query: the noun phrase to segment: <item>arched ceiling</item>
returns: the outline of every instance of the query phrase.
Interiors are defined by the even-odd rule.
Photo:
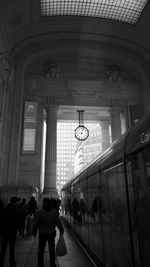
[[[137,23],[133,25],[116,21],[99,18],[68,16],[58,16],[42,18],[40,10],[40,1],[36,0],[0,0],[0,32],[7,51],[11,58],[11,62],[15,65],[21,60],[25,67],[25,78],[27,81],[25,88],[25,96],[42,97],[42,96],[52,98],[57,97],[58,104],[81,106],[106,106],[121,105],[115,100],[124,101],[128,95],[131,102],[136,103],[140,102],[141,92],[139,74],[142,62],[149,62],[150,58],[150,32],[149,28],[150,20],[150,4],[148,3]],[[60,79],[54,81],[52,75],[46,80],[44,80],[47,72],[53,66],[61,69]],[[120,80],[111,82],[111,76],[114,68],[118,70],[118,74],[124,82],[120,88]],[[34,88],[35,84],[42,85],[42,94],[39,85],[35,92]],[[138,90],[138,99],[136,99],[136,90]],[[30,84],[30,91],[28,84]],[[53,90],[50,89],[54,86]]]
[[[8,52],[10,52],[14,55],[19,56],[26,49],[36,49],[36,46],[41,46],[42,49],[52,42],[56,41],[60,44],[64,45],[63,49],[65,49],[65,41],[69,44],[73,43],[77,51],[80,46],[80,41],[84,40],[88,42],[100,44],[104,42],[110,44],[115,44],[118,50],[118,46],[123,45],[134,50],[141,51],[141,54],[147,56],[150,50],[150,33],[149,29],[150,15],[150,5],[148,2],[136,25],[128,25],[130,24],[99,18],[86,17],[68,16],[55,16],[43,18],[41,17],[40,4],[40,0],[0,0],[0,31],[1,33]]]

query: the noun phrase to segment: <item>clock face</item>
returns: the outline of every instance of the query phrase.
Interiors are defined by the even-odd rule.
[[[75,130],[75,137],[79,140],[84,140],[88,138],[89,134],[89,130],[84,126],[78,126]]]

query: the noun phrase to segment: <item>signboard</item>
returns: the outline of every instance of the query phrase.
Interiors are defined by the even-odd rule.
[[[36,133],[37,113],[37,103],[35,102],[25,102],[24,120],[24,124],[23,139],[23,151],[35,151],[35,147]]]

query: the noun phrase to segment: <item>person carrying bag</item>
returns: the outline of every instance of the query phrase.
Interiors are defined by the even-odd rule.
[[[67,250],[65,240],[63,235],[60,235],[57,242],[56,249],[56,253],[58,257],[65,256],[67,254]]]

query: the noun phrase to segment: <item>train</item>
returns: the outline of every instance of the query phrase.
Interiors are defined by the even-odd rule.
[[[64,185],[61,192],[62,215],[68,226],[82,245],[96,266],[111,267],[150,267],[150,112],[137,122],[119,138],[108,147],[105,151],[101,152],[89,166],[81,171]]]

